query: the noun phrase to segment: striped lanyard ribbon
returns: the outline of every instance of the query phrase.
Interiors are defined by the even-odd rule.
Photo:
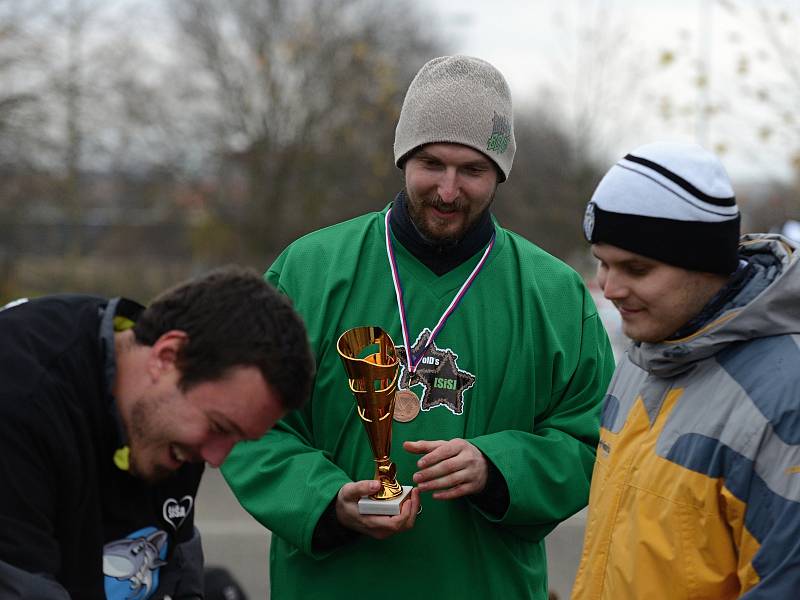
[[[495,232],[494,232],[480,260],[462,285],[449,305],[439,319],[428,339],[416,358],[412,354],[407,317],[404,305],[402,287],[391,239],[390,226],[390,220],[391,208],[385,215],[385,229],[387,253],[397,302],[406,354],[408,374],[414,374],[419,364],[436,337],[443,328],[446,322],[455,310],[476,278],[486,262],[495,242]]]

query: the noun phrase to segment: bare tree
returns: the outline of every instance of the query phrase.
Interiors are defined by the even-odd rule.
[[[546,250],[578,268],[586,267],[587,251],[582,232],[582,217],[587,203],[604,170],[585,148],[579,147],[578,143],[551,108],[544,106],[537,109],[529,108],[518,112],[515,118],[515,131],[518,147],[512,175],[499,192],[501,199],[496,205],[495,210],[500,221]]]
[[[736,57],[736,62],[727,66],[733,73],[723,75],[723,81],[733,82],[740,102],[726,104],[729,113],[747,125],[754,149],[753,154],[763,161],[779,161],[792,170],[796,181],[800,185],[800,116],[797,111],[800,100],[800,47],[796,44],[800,31],[800,9],[795,2],[764,2],[748,3],[728,1],[719,3],[724,12],[723,16],[731,20],[730,28],[726,33],[725,43]]]
[[[541,113],[537,116],[550,115],[550,120],[557,120],[562,134],[566,136],[573,155],[571,162],[579,163],[599,159],[603,160],[627,138],[634,134],[648,116],[647,106],[642,103],[646,66],[641,59],[642,49],[630,21],[629,9],[612,0],[567,0],[552,8],[552,29],[558,33],[559,43],[548,57],[544,71],[544,82],[530,111]]]
[[[0,176],[0,267],[0,299],[8,297],[13,291],[12,281],[14,277],[18,252],[15,238],[16,232],[15,222],[30,188],[33,149],[36,143],[42,108],[35,77],[30,77],[41,57],[40,42],[29,26],[42,7],[40,2],[20,3],[13,0],[0,0]]]
[[[678,99],[667,91],[661,99],[662,115],[668,122],[683,123],[695,121],[698,140],[723,156],[735,154],[745,172],[731,173],[739,179],[751,179],[758,174],[759,185],[740,185],[745,227],[758,230],[778,228],[786,218],[800,218],[800,117],[796,108],[800,102],[800,52],[796,42],[800,33],[800,10],[795,2],[784,0],[746,2],[739,0],[705,0],[700,6],[698,25],[695,29],[684,29],[679,32],[675,47],[662,52],[660,65],[666,74],[680,77],[694,86],[695,95]]]
[[[384,184],[391,175],[391,138],[405,86],[423,60],[433,55],[435,47],[409,3],[368,0],[329,0],[321,3],[308,0],[233,0],[223,3],[206,0],[181,0],[172,4],[191,78],[184,83],[195,92],[186,94],[188,111],[205,116],[202,126],[207,141],[213,140],[213,154],[222,186],[216,207],[218,216],[242,231],[256,253],[267,256],[296,235],[332,218],[354,213],[368,203],[376,207],[391,199]]]
[[[12,0],[0,0],[0,167],[8,169],[26,164],[30,153],[29,148],[36,137],[36,124],[42,116],[37,78],[32,75],[41,63],[41,41],[30,26],[42,7],[42,2],[19,3]]]

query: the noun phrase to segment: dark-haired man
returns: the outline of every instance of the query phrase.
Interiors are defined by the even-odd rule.
[[[252,271],[229,267],[185,283],[160,295],[147,309],[127,299],[58,295],[14,303],[0,311],[0,566],[0,595],[3,599],[202,598],[202,555],[199,536],[193,525],[195,495],[205,463],[218,467],[238,440],[259,438],[289,410],[301,407],[308,394],[314,368],[303,324],[286,298]]]
[[[615,600],[629,597],[653,600],[797,598],[800,587],[800,286],[800,252],[795,244],[777,234],[739,236],[740,218],[731,183],[718,157],[694,144],[660,142],[639,147],[617,162],[602,179],[587,208],[584,229],[598,263],[598,284],[619,310],[625,334],[634,341],[620,361],[605,400],[600,438],[593,475],[583,555],[573,593],[574,600]]]
[[[468,56],[436,57],[423,66],[408,89],[395,135],[395,164],[405,172],[405,189],[385,209],[315,232],[291,244],[268,271],[267,277],[290,296],[306,321],[319,367],[310,405],[284,419],[268,437],[236,448],[222,470],[243,505],[272,531],[270,580],[273,598],[340,599],[386,594],[423,598],[547,598],[544,538],[559,522],[585,506],[598,426],[599,405],[614,363],[608,341],[589,294],[578,274],[528,241],[496,224],[489,211],[498,186],[510,174],[515,148],[510,91],[502,74],[487,62]],[[417,485],[398,516],[360,515],[358,498],[376,491],[370,450],[335,345],[343,331],[364,325],[379,326],[392,337],[402,364],[392,454],[400,483]]]

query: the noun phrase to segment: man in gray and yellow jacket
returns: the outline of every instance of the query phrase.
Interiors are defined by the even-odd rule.
[[[619,161],[604,177],[588,205],[583,228],[598,261],[598,283],[621,314],[624,332],[633,341],[617,368],[605,399],[600,440],[593,475],[583,555],[572,595],[577,599],[800,598],[800,278],[797,245],[778,235],[739,235],[739,214],[727,174],[716,157],[694,144],[657,143],[638,148]]]

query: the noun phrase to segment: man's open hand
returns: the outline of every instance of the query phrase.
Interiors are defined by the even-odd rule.
[[[407,441],[403,444],[405,451],[424,455],[416,462],[419,469],[412,477],[420,491],[434,491],[433,497],[437,499],[448,500],[478,493],[484,489],[488,476],[488,465],[485,457],[475,446],[463,439],[458,438],[448,441]]]

